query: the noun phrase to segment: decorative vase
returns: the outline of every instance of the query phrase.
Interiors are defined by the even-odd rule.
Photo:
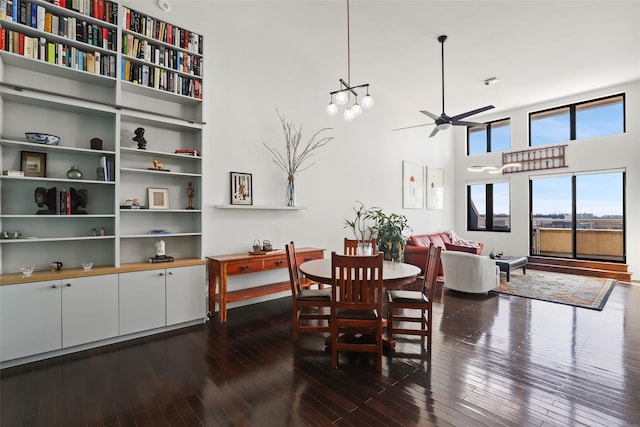
[[[68,179],[82,179],[83,175],[81,171],[79,170],[77,166],[73,166],[67,171],[66,175]]]
[[[293,175],[289,175],[288,178],[286,188],[286,206],[290,206],[291,207],[295,206],[295,176]]]
[[[372,254],[372,247],[371,243],[367,242],[367,243],[362,242],[358,244],[357,249],[357,255],[360,256],[371,256]]]

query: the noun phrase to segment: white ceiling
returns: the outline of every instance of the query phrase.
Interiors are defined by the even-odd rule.
[[[369,79],[367,70],[378,67],[391,67],[398,80],[396,90],[419,92],[425,104],[414,107],[440,113],[440,45],[436,38],[443,33],[449,36],[445,46],[445,73],[446,113],[453,115],[489,104],[496,104],[496,112],[640,79],[640,1],[581,1],[577,0],[555,1],[530,0],[490,1],[405,1],[351,0],[351,53],[352,83],[359,83],[362,78]],[[344,34],[343,43],[335,48],[338,54],[346,48],[346,1],[334,1],[319,10],[317,25],[326,25],[329,31]],[[496,76],[500,83],[485,87],[483,80]],[[299,23],[302,30],[308,23]]]

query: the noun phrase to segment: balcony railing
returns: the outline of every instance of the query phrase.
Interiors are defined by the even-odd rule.
[[[590,219],[578,220],[578,228],[576,232],[576,256],[582,258],[616,261],[624,261],[624,237],[622,227],[622,219]],[[553,219],[553,227],[540,227],[540,221],[534,218],[534,227],[532,233],[532,255],[542,255],[564,257],[573,257],[572,248],[572,228],[561,228],[567,220],[559,219]],[[580,228],[582,222],[584,228]],[[546,222],[550,220],[545,218]]]

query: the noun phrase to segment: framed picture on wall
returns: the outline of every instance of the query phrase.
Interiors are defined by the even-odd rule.
[[[403,184],[402,188],[403,192],[403,208],[410,209],[424,209],[424,166],[403,160]]]
[[[230,172],[231,192],[231,205],[252,205],[252,174],[239,172]]]
[[[148,188],[148,205],[150,210],[165,210],[169,209],[169,192],[167,188]]]
[[[444,207],[444,173],[443,169],[427,167],[427,209],[433,209],[442,210]]]
[[[24,176],[37,177],[46,177],[46,153],[39,153],[35,152],[21,151],[21,169],[24,173]]]

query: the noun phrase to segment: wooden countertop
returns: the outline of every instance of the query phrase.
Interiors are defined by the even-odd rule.
[[[201,259],[176,259],[175,261],[164,263],[146,263],[142,262],[121,264],[119,267],[109,266],[95,266],[90,270],[86,271],[81,268],[72,268],[55,271],[46,270],[34,271],[31,276],[23,276],[21,272],[17,273],[9,273],[0,276],[0,286],[6,285],[55,280],[59,280],[84,277],[140,271],[182,267],[205,264],[205,260]]]

